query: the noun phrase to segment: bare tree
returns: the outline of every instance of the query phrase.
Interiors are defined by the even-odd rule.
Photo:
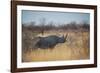
[[[41,28],[40,30],[43,36],[45,29],[45,23],[46,19],[45,18],[41,18],[40,20],[40,24]]]

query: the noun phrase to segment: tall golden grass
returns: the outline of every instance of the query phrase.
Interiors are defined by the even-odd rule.
[[[88,46],[89,44],[88,45],[89,41],[89,32],[67,32],[68,34],[68,38],[65,40],[68,40],[64,43],[61,43],[57,44],[54,48],[50,49],[52,48],[45,49],[41,49],[39,48],[35,50],[32,50],[25,52],[22,53],[22,61],[25,62],[32,62],[45,61],[49,61],[64,60],[78,60],[85,59],[89,59],[89,51],[90,51]],[[52,32],[50,33],[45,33],[44,37],[45,36],[50,35],[55,33]],[[64,32],[60,33],[66,35],[66,33]],[[40,33],[39,36],[41,35]]]

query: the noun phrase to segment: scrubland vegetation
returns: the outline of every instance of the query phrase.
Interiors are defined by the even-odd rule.
[[[89,41],[89,36],[90,32],[89,29],[89,24],[83,22],[83,23],[78,24],[74,22],[72,22],[68,24],[63,24],[57,25],[51,22],[47,24],[43,23],[45,22],[43,21],[40,23],[42,24],[36,25],[35,22],[31,22],[30,24],[22,24],[22,62],[32,62],[43,61],[47,61],[64,60],[74,60],[89,59],[90,56],[89,55],[90,48],[89,47],[90,42]],[[51,35],[61,36],[64,35],[65,37],[66,33],[68,35],[65,42],[63,43],[59,43],[52,48],[43,49],[39,48],[35,48],[35,45],[39,40],[38,36],[39,37],[45,37]]]

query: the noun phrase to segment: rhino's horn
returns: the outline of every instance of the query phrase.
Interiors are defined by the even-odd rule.
[[[65,38],[65,41],[68,36],[68,34],[66,34],[64,38]]]

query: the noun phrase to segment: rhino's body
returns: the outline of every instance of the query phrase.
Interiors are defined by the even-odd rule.
[[[53,36],[41,37],[40,38],[40,39],[36,44],[35,46],[38,48],[44,49],[49,48],[53,48],[56,44],[60,43],[64,43],[66,39],[66,38],[63,37],[65,36],[59,37],[55,35],[51,35]]]

